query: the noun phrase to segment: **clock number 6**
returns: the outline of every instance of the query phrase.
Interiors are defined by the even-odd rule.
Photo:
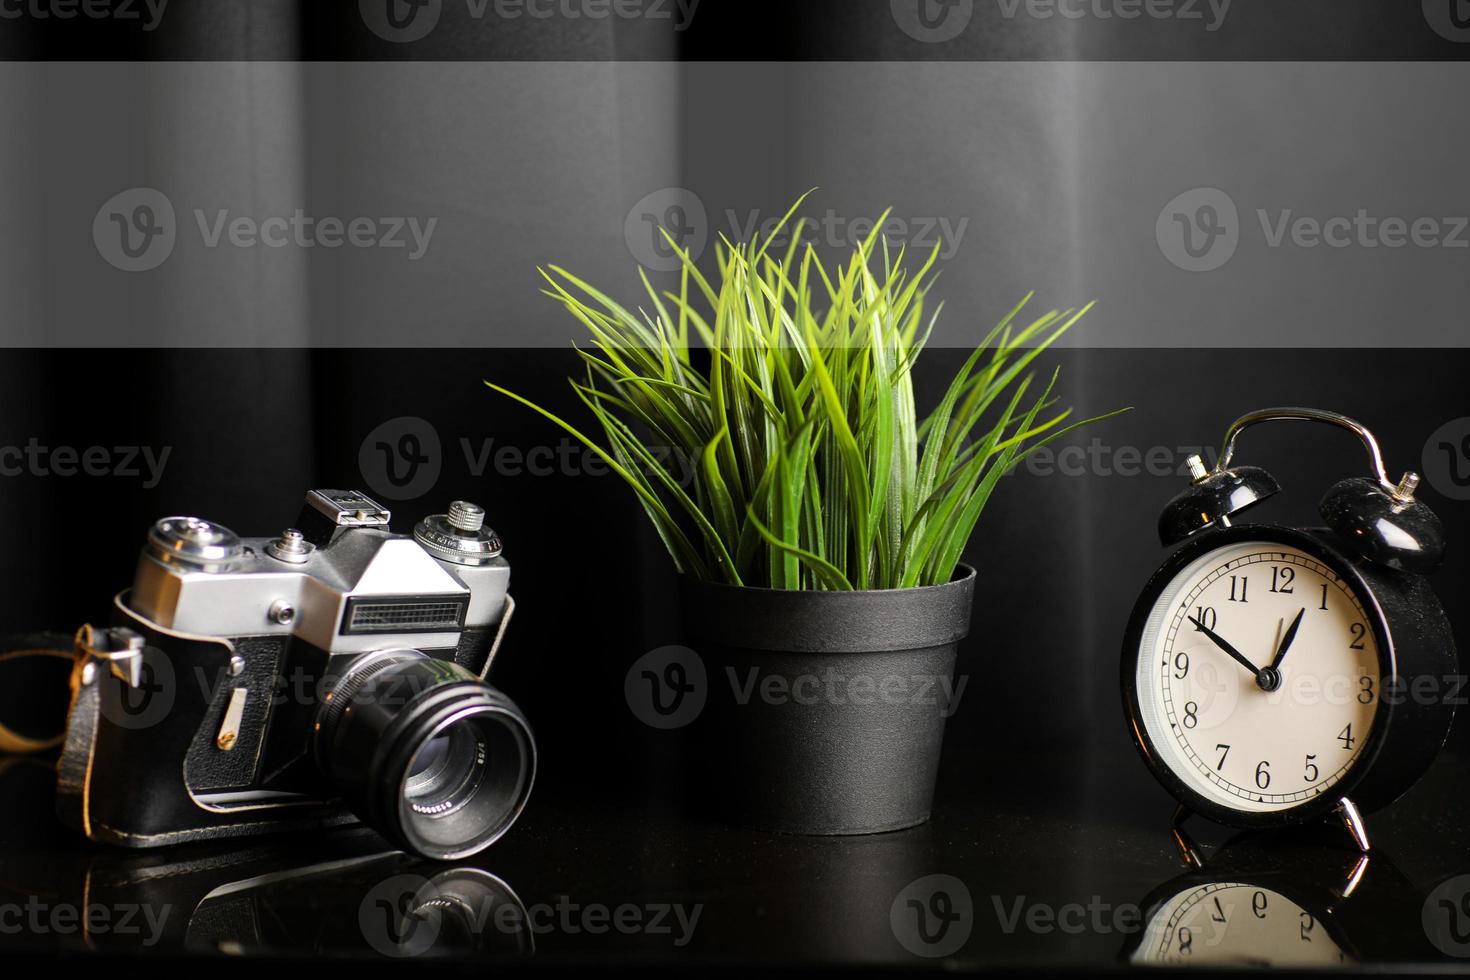
[[[1269,768],[1269,761],[1262,761],[1258,766],[1255,772],[1255,781],[1258,788],[1264,790],[1270,786],[1271,778]]]

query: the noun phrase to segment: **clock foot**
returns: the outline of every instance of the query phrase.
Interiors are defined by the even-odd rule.
[[[1365,824],[1360,812],[1354,803],[1345,796],[1339,803],[1336,811],[1343,824],[1353,838],[1356,845],[1363,854],[1370,853],[1371,847]]]
[[[1193,815],[1191,811],[1181,804],[1175,811],[1171,824],[1171,833],[1181,858],[1186,865],[1196,870],[1202,869],[1204,865],[1204,859],[1197,845],[1183,827],[1183,822]]]

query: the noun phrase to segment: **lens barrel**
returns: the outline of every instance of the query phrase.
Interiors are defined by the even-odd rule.
[[[529,725],[513,701],[454,663],[432,658],[415,649],[378,652],[357,659],[336,681],[318,715],[313,746],[318,767],[358,817],[408,852],[439,860],[454,860],[480,852],[507,831],[523,808],[534,780],[535,748]]]

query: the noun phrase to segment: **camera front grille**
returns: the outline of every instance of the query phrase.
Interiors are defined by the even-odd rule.
[[[370,600],[351,599],[345,615],[342,634],[382,633],[452,632],[461,630],[467,605],[466,599],[427,599],[423,598],[385,599],[374,598]]]

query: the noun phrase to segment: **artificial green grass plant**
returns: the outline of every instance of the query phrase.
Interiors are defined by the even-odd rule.
[[[999,479],[1040,446],[1096,418],[1064,426],[1071,409],[1057,411],[1051,397],[1056,374],[1034,395],[1031,364],[1091,307],[1050,313],[1019,326],[1026,297],[972,352],[933,412],[921,421],[916,414],[911,371],[937,316],[924,308],[938,249],[912,274],[879,237],[887,215],[842,267],[829,270],[801,240],[799,220],[781,254],[771,254],[772,237],[718,247],[718,277],[712,284],[671,236],[666,239],[683,259],[678,292],[660,292],[642,275],[650,306],[635,313],[562,268],[541,269],[548,290],[591,334],[591,346],[577,350],[587,365],[586,380],[571,385],[603,431],[600,441],[526,399],[488,381],[488,386],[533,408],[585,444],[633,489],[681,574],[737,586],[838,590],[903,588],[946,583]]]

